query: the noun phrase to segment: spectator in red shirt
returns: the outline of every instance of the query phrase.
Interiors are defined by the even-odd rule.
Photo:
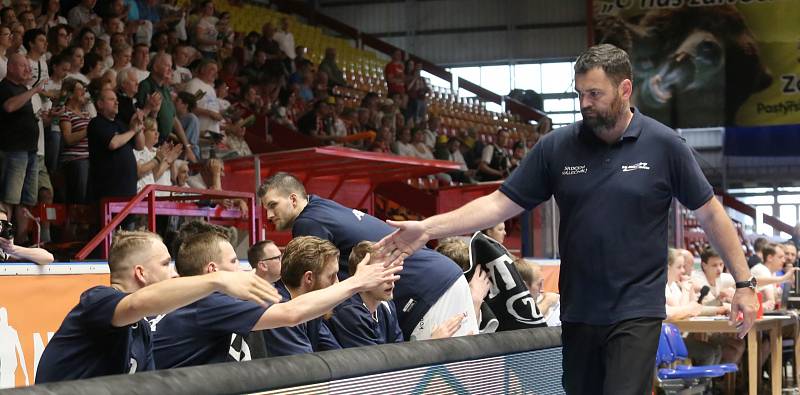
[[[405,94],[405,68],[402,60],[403,56],[401,49],[397,49],[393,52],[391,61],[385,66],[385,77],[389,95],[396,93]]]

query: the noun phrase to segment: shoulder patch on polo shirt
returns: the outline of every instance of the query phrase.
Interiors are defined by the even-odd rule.
[[[569,166],[571,165],[566,165],[563,170],[561,174],[564,176],[580,174],[584,174],[588,173],[588,167],[585,165],[577,165]]]
[[[621,166],[622,172],[627,172],[639,170],[650,170],[650,166],[649,168],[648,162],[640,162],[635,164],[629,165],[623,165]]]

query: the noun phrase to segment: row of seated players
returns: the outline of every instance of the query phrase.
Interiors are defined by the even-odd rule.
[[[223,231],[197,226],[183,233],[175,261],[178,279],[170,267],[170,253],[157,235],[145,232],[121,233],[117,236],[109,255],[111,287],[99,286],[86,291],[46,347],[38,366],[36,382],[39,383],[252,358],[249,344],[264,338],[271,355],[293,354],[329,348],[479,333],[477,311],[490,287],[486,274],[476,273],[470,287],[457,264],[445,256],[428,249],[417,251],[398,265],[380,265],[387,253],[379,249],[368,255],[369,242],[354,249],[362,240],[377,241],[391,232],[392,228],[378,219],[318,197],[307,195],[297,179],[281,172],[266,181],[258,192],[271,220],[280,229],[291,228],[294,236],[281,258],[281,282],[275,287],[254,273],[240,272],[238,259]],[[252,260],[258,263],[276,260],[275,252]],[[340,317],[324,321],[318,318],[333,310]],[[360,262],[351,269],[347,258]],[[396,308],[383,301],[393,298]],[[260,336],[251,332],[268,330]],[[335,226],[347,226],[345,232]],[[348,244],[348,238],[359,239]]]

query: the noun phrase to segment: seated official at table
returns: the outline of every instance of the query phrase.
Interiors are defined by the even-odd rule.
[[[698,294],[698,300],[703,306],[703,313],[715,312],[720,315],[728,315],[730,310],[730,302],[735,289],[735,281],[731,275],[723,271],[724,265],[720,256],[713,248],[708,247],[700,253],[702,271],[695,271],[691,277],[694,289],[700,289],[701,295],[703,287],[708,287],[708,291],[701,300]],[[721,352],[720,363],[738,363],[745,349],[745,341],[728,334],[713,334],[707,339],[710,344],[719,344]],[[687,344],[693,342],[696,337],[690,334],[687,340]]]
[[[762,304],[764,311],[771,311],[775,310],[780,300],[780,294],[781,290],[780,285],[786,282],[793,281],[794,274],[799,268],[792,268],[782,275],[778,276],[776,273],[784,268],[785,253],[782,247],[778,245],[770,243],[762,248],[763,263],[759,263],[750,268],[758,283],[757,290],[762,296]]]
[[[735,280],[730,274],[724,272],[724,263],[718,253],[713,248],[709,247],[701,251],[701,271],[695,271],[691,277],[691,281],[695,290],[699,291],[698,298],[698,302],[704,306],[703,315],[727,315],[730,311],[730,302],[735,290]],[[686,265],[686,259],[684,255],[684,265]]]
[[[685,273],[684,260],[680,250],[669,248],[668,253],[668,260],[667,283],[665,291],[667,320],[679,320],[699,316],[703,310],[703,305],[698,302],[698,297],[693,288],[691,281],[681,281]],[[687,336],[685,343],[690,357],[694,364],[704,365],[720,363],[722,353],[721,345]]]

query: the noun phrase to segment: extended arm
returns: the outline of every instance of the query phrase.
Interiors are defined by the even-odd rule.
[[[488,195],[478,198],[455,210],[430,217],[422,221],[386,221],[391,225],[399,229],[376,244],[375,249],[379,249],[390,255],[390,261],[394,261],[401,253],[407,256],[423,246],[429,240],[468,233],[487,228],[516,215],[522,212],[523,208],[516,204],[503,193],[498,190]]]
[[[365,291],[380,285],[388,281],[394,281],[400,278],[396,274],[401,270],[403,266],[393,266],[386,268],[381,265],[359,265],[355,275],[343,281],[326,288],[303,294],[296,298],[284,303],[276,304],[266,311],[255,325],[253,330],[260,330],[281,327],[295,326],[320,316],[331,310],[337,305],[358,292]]]
[[[134,323],[145,317],[166,313],[191,303],[202,298],[215,291],[219,291],[241,299],[251,300],[260,304],[274,303],[280,300],[280,296],[272,285],[249,272],[224,272],[220,271],[204,275],[175,278],[159,282],[145,287],[124,297],[117,305],[112,320],[112,325],[120,327]]]
[[[39,265],[44,265],[52,263],[54,260],[54,256],[49,252],[41,248],[28,248],[15,245],[11,240],[0,238],[0,248],[8,254],[17,259],[25,261],[30,261]]]
[[[694,212],[714,249],[718,252],[725,263],[729,271],[736,281],[745,281],[751,277],[739,240],[732,223],[726,214],[722,206],[717,199],[713,197]],[[730,320],[735,324],[738,319],[739,312],[743,312],[743,320],[739,332],[739,337],[743,337],[753,324],[758,306],[755,293],[751,288],[738,288],[735,293],[731,305]]]

